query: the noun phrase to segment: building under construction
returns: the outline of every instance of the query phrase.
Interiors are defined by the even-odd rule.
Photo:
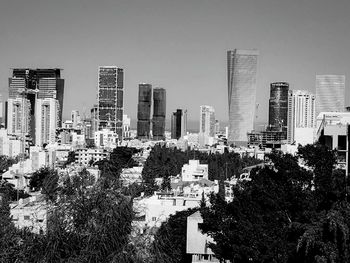
[[[41,99],[48,99],[50,98],[58,100],[58,114],[59,124],[61,124],[62,120],[64,89],[64,79],[61,78],[61,69],[56,68],[44,69],[16,68],[12,70],[12,77],[9,78],[9,99],[16,99],[20,98],[27,99],[30,105],[28,108],[29,112],[28,117],[28,134],[34,141],[35,137],[35,106],[36,98]]]

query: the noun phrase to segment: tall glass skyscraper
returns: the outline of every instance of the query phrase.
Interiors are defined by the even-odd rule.
[[[316,118],[320,112],[340,112],[345,110],[345,75],[316,75]]]
[[[227,52],[227,62],[228,84],[228,94],[229,116],[228,142],[238,145],[243,145],[247,143],[247,133],[253,130],[255,112],[256,96],[256,84],[257,64],[257,60],[259,52],[256,50],[246,50],[236,49]]]
[[[137,124],[137,138],[140,139],[149,139],[150,137],[150,122],[151,116],[152,94],[152,85],[150,84],[139,84],[138,106],[137,119],[138,119]]]
[[[152,129],[153,139],[156,140],[163,140],[165,137],[165,127],[166,105],[166,90],[163,88],[155,88],[153,91],[153,112]]]
[[[115,66],[100,66],[98,70],[98,110],[99,130],[108,127],[113,131],[117,133],[119,140],[122,140],[123,107],[123,69],[119,68]]]

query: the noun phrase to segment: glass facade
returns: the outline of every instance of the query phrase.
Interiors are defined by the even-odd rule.
[[[229,116],[228,142],[233,143],[238,145],[247,143],[247,133],[253,130],[255,112],[256,96],[256,82],[258,50],[244,50],[236,49],[227,52],[227,62],[228,84],[228,94]]]

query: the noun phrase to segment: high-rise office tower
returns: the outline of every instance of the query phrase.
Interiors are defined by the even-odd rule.
[[[153,139],[156,140],[163,140],[165,137],[165,127],[166,105],[166,90],[163,88],[155,88],[153,91],[153,112],[152,127],[152,131]]]
[[[46,98],[44,99],[37,99],[36,104],[36,141],[35,139],[36,145],[42,146],[44,144],[55,143],[56,135],[56,130],[59,124],[59,104],[58,100],[51,98]]]
[[[289,90],[288,99],[288,118],[287,139],[288,143],[293,143],[295,140],[295,130],[298,128],[315,128],[315,122],[316,118],[315,109],[316,102],[315,101],[315,95],[307,91],[297,90]]]
[[[187,110],[178,109],[172,113],[171,124],[171,138],[174,139],[178,139],[184,136],[187,132]]]
[[[46,69],[17,68],[12,70],[12,76],[9,80],[9,98],[13,99],[18,98],[27,98],[30,102],[30,112],[28,121],[29,123],[29,135],[34,141],[36,137],[35,134],[35,108],[36,110],[35,104],[36,98],[40,99],[51,98],[58,100],[59,105],[58,110],[59,121],[61,124],[62,118],[63,105],[64,89],[64,79],[61,78],[61,69],[56,68]]]
[[[215,111],[213,107],[211,106],[204,105],[200,106],[200,126],[199,133],[209,137],[214,137],[215,133]]]
[[[345,111],[345,75],[316,75],[316,116],[321,112],[338,112]]]
[[[229,124],[228,141],[237,144],[246,144],[247,140],[247,132],[253,130],[255,112],[256,98],[256,84],[257,64],[257,60],[259,52],[256,50],[246,50],[237,49],[227,52],[227,62],[228,84],[228,94],[229,116]]]
[[[149,139],[150,137],[150,127],[152,96],[152,85],[150,84],[139,84],[138,104],[138,108],[137,117],[138,118],[137,125],[137,138],[140,139]]]
[[[30,119],[31,105],[29,100],[25,98],[17,97],[19,98],[9,98],[7,104],[7,126],[8,134],[10,134],[14,135],[21,136],[29,135],[30,129],[30,125],[29,121]]]
[[[118,136],[119,140],[122,140],[122,133],[123,111],[123,80],[124,76],[123,69],[119,68],[115,66],[100,66],[98,70],[98,111],[99,129],[110,127],[112,131],[116,132]]]
[[[269,111],[269,124],[270,130],[277,131],[283,131],[284,135],[283,137],[287,138],[287,132],[288,110],[288,98],[289,84],[285,82],[276,82],[270,84],[270,88]]]

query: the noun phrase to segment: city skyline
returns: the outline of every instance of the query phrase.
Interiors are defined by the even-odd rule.
[[[253,1],[222,1],[215,3],[208,1],[178,1],[174,2],[154,0],[138,1],[103,1],[96,3],[91,1],[77,2],[68,1],[52,2],[34,0],[29,3],[22,1],[8,1],[1,6],[0,17],[2,38],[0,39],[2,63],[0,65],[0,91],[7,99],[6,88],[10,68],[28,66],[35,68],[56,67],[63,68],[63,77],[66,81],[64,112],[64,119],[68,119],[71,109],[77,109],[82,113],[87,112],[96,102],[97,85],[96,68],[100,65],[117,65],[125,70],[125,111],[134,121],[136,117],[138,84],[142,82],[152,83],[156,86],[166,87],[168,96],[167,107],[168,114],[177,108],[187,108],[189,120],[197,120],[197,110],[200,105],[205,104],[214,105],[218,120],[228,121],[228,105],[222,102],[227,100],[225,52],[237,48],[257,48],[260,52],[257,80],[257,102],[260,106],[258,120],[267,120],[269,84],[278,81],[287,81],[292,89],[300,89],[315,92],[315,75],[320,74],[335,74],[350,75],[349,66],[350,56],[347,51],[350,41],[348,31],[350,20],[347,14],[350,9],[350,4],[346,1],[337,1],[337,5],[323,1],[288,1],[266,0],[257,2]],[[350,102],[347,94],[346,105]]]

